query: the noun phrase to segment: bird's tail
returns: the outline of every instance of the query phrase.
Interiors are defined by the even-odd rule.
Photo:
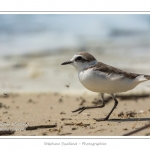
[[[146,75],[141,74],[135,78],[140,82],[143,82],[149,80],[150,80],[150,75]]]

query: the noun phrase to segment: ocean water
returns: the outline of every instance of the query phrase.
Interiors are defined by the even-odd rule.
[[[87,48],[91,46],[104,47],[110,45],[110,52],[112,45],[117,45],[120,49],[123,47],[131,48],[139,52],[144,48],[150,46],[150,15],[126,15],[114,15],[97,14],[91,15],[74,15],[76,14],[68,15],[62,15],[64,14],[57,15],[47,14],[49,15],[37,14],[28,15],[18,14],[12,14],[8,15],[2,14],[0,16],[0,56],[8,55],[23,54],[35,52],[40,51],[55,51],[63,49],[83,48]]]

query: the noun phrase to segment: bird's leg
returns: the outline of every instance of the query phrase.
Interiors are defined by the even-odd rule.
[[[103,105],[97,106],[83,107],[79,108],[71,112],[75,113],[73,112],[78,112],[78,114],[82,112],[87,109],[100,108],[101,108],[105,106],[104,100],[103,96],[104,98],[104,94],[102,93],[101,92],[102,104]]]
[[[98,119],[94,118],[94,120],[99,121],[103,121],[108,120],[110,116],[118,104],[118,103],[117,99],[116,99],[114,94],[111,94],[111,95],[115,102],[113,107],[111,111],[109,113],[105,118],[102,118]]]

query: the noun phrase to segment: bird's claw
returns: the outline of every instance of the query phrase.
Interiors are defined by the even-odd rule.
[[[86,109],[85,107],[82,107],[75,110],[74,111],[72,111],[73,114],[74,112],[78,112],[79,115],[80,113]],[[79,112],[78,111],[79,111]]]

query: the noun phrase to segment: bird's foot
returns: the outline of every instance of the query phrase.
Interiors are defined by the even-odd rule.
[[[98,118],[93,118],[94,120],[99,122],[100,121],[107,121],[108,120],[107,116],[106,118],[102,118],[96,119]]]
[[[77,112],[78,112],[78,114],[85,110],[86,108],[87,107],[82,107],[77,109],[73,111],[72,112],[72,113]]]

